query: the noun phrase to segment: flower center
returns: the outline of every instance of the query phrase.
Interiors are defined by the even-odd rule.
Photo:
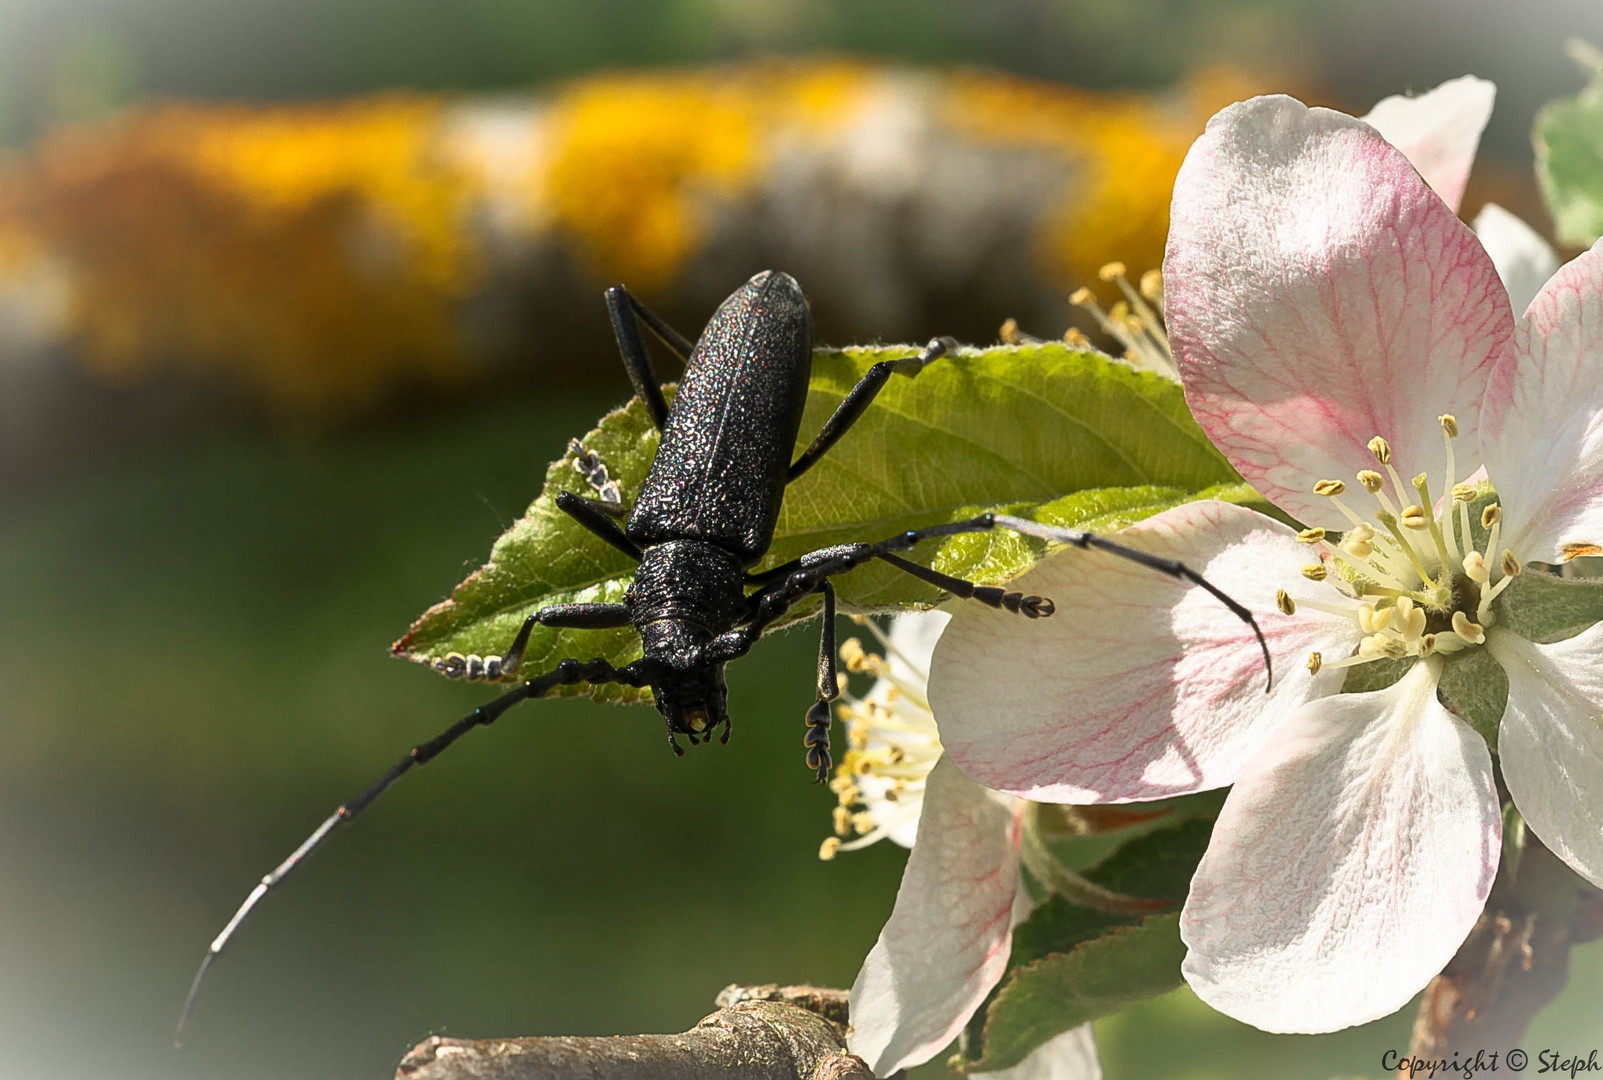
[[[839,650],[849,672],[876,675],[877,681],[865,699],[843,692],[836,714],[847,726],[848,748],[830,785],[838,800],[833,817],[834,835],[824,839],[818,855],[827,860],[839,852],[859,849],[886,837],[908,844],[921,811],[926,778],[943,752],[934,719],[926,699],[927,675],[919,659],[903,655],[873,621],[861,621],[906,668],[901,673],[883,656],[866,652],[858,638],[847,639]]]
[[[1362,469],[1355,478],[1374,503],[1367,519],[1344,500],[1346,482],[1322,479],[1312,490],[1329,499],[1353,526],[1334,540],[1323,528],[1305,529],[1298,538],[1318,550],[1320,561],[1302,568],[1304,578],[1330,586],[1318,596],[1293,598],[1283,589],[1276,596],[1281,611],[1290,616],[1300,605],[1354,619],[1364,636],[1353,656],[1328,661],[1319,653],[1310,654],[1307,666],[1312,674],[1326,667],[1346,667],[1378,660],[1449,654],[1484,644],[1486,628],[1496,621],[1491,604],[1521,571],[1521,559],[1499,544],[1502,513],[1498,502],[1484,506],[1479,514],[1485,545],[1476,547],[1469,508],[1477,493],[1474,485],[1456,479],[1454,445],[1459,425],[1451,414],[1439,417],[1446,444],[1445,496],[1437,510],[1426,473],[1419,473],[1406,485],[1393,463],[1391,446],[1378,434],[1367,444],[1381,469]]]

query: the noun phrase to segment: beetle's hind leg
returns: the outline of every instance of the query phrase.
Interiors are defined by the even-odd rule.
[[[691,342],[634,298],[621,284],[606,290],[605,298],[617,343],[630,380],[659,431],[666,421],[667,407],[660,383],[652,370],[639,327],[641,322],[683,361],[687,362],[694,348]]]
[[[786,482],[794,481],[816,463],[856,422],[877,396],[892,374],[915,376],[928,364],[957,348],[955,340],[948,337],[933,338],[916,356],[875,363],[848,393],[813,441],[790,467]]]
[[[836,610],[835,593],[831,584],[826,580],[817,587],[823,596],[823,618],[817,674],[817,699],[806,715],[807,732],[804,737],[807,766],[815,771],[817,783],[827,782],[832,766],[830,747],[830,732],[833,704],[840,692],[836,666],[836,648],[835,625]]]

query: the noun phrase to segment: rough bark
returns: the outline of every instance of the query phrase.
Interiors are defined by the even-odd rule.
[[[1474,1053],[1478,1049],[1503,1053],[1518,1046],[1535,1015],[1555,998],[1567,982],[1570,948],[1603,935],[1603,894],[1577,877],[1529,833],[1514,872],[1505,864],[1484,913],[1457,955],[1425,989],[1413,1030],[1410,1056],[1427,1061]],[[1523,1068],[1508,1068],[1500,1057],[1497,1070],[1479,1075],[1518,1075]],[[1406,1068],[1398,1076],[1411,1076]]]
[[[874,1080],[862,1060],[848,1053],[845,1046],[846,993],[809,986],[783,987],[770,985],[753,987],[728,986],[718,997],[719,1009],[682,1034],[591,1037],[540,1037],[476,1040],[431,1037],[408,1053],[398,1067],[395,1080],[632,1080]]]

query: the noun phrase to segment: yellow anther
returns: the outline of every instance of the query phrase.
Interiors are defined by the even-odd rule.
[[[1326,580],[1328,576],[1328,570],[1323,564],[1310,564],[1302,567],[1301,570],[1302,575],[1309,580],[1318,582]]]
[[[1502,553],[1499,566],[1503,574],[1508,577],[1516,577],[1522,573],[1522,565],[1514,554],[1509,550],[1505,549]]]
[[[1020,345],[1023,340],[1017,320],[1010,317],[1004,321],[999,330],[999,339],[1005,344],[1012,346]]]
[[[1320,670],[1323,664],[1322,653],[1315,651],[1309,654],[1305,665],[1311,675],[1316,675]]]
[[[1452,618],[1452,627],[1454,632],[1465,641],[1471,644],[1482,644],[1485,639],[1484,628],[1480,625],[1471,621],[1462,611],[1455,611]]]
[[[1342,494],[1347,489],[1345,484],[1342,480],[1326,479],[1317,482],[1312,488],[1314,494],[1326,497],[1333,497]]]
[[[1088,287],[1081,287],[1071,294],[1069,298],[1070,303],[1076,306],[1083,307],[1094,304],[1094,294]]]
[[[1374,553],[1373,540],[1375,536],[1375,530],[1365,522],[1356,525],[1343,536],[1340,547],[1357,558],[1365,559]]]
[[[1392,609],[1388,608],[1377,609],[1375,605],[1366,603],[1359,606],[1358,621],[1361,630],[1368,634],[1383,632],[1392,622]]]
[[[1415,474],[1411,481],[1412,486],[1423,494],[1427,487],[1428,483],[1428,477],[1426,473]]]
[[[1071,327],[1063,335],[1064,342],[1071,347],[1079,349],[1085,349],[1090,348],[1092,344],[1089,338],[1079,329]]]
[[[1128,325],[1131,313],[1127,301],[1120,300],[1111,305],[1107,312],[1109,321],[1117,325]]]
[[[1459,434],[1458,422],[1454,416],[1450,414],[1443,414],[1438,417],[1439,423],[1446,434],[1448,438],[1457,438]]]
[[[1400,619],[1398,628],[1406,640],[1418,640],[1423,635],[1427,619],[1425,611],[1421,609],[1415,608],[1404,618]]]
[[[1117,261],[1113,261],[1102,266],[1097,273],[1102,281],[1111,282],[1125,276],[1128,270],[1124,263]]]
[[[1156,302],[1161,302],[1164,292],[1162,272],[1154,268],[1145,272],[1141,277],[1139,285],[1141,294],[1147,299]]]
[[[830,836],[821,843],[818,854],[819,860],[829,861],[836,857],[841,847],[841,841],[838,837]]]
[[[852,637],[842,643],[838,653],[850,672],[861,673],[866,670],[866,661],[867,655],[859,638]]]
[[[837,805],[833,811],[833,827],[836,835],[842,837],[848,836],[851,832],[852,812],[845,805]]]
[[[1416,504],[1411,504],[1403,509],[1400,520],[1403,526],[1411,529],[1422,530],[1428,528],[1429,521],[1422,507]]]
[[[874,827],[873,816],[866,811],[861,811],[851,816],[851,824],[854,830],[860,835],[864,835],[872,831]]]
[[[1466,503],[1474,500],[1476,496],[1476,490],[1474,485],[1467,483],[1458,483],[1453,486],[1451,493],[1454,502]]]
[[[1485,565],[1484,559],[1480,552],[1471,551],[1464,556],[1462,564],[1465,575],[1472,581],[1479,584],[1483,584],[1489,580],[1490,574]]]
[[[857,801],[858,792],[850,776],[838,775],[829,782],[829,788],[842,802],[847,804]]]
[[[1276,603],[1279,610],[1285,615],[1289,616],[1295,614],[1296,608],[1295,602],[1284,589],[1278,589],[1276,595]]]
[[[1358,654],[1361,658],[1372,658],[1379,655],[1384,640],[1381,635],[1374,635],[1363,638],[1359,643]]]
[[[1326,529],[1319,527],[1305,529],[1298,533],[1297,538],[1299,542],[1310,544],[1318,543],[1322,541],[1326,538]]]
[[[1492,503],[1483,508],[1481,519],[1482,527],[1488,529],[1503,519],[1500,504]]]
[[[1384,480],[1380,473],[1370,470],[1361,470],[1357,475],[1357,479],[1366,490],[1371,493],[1377,493],[1384,487]]]
[[[1388,442],[1378,434],[1368,442],[1367,447],[1379,463],[1385,465],[1391,463],[1392,452]]]

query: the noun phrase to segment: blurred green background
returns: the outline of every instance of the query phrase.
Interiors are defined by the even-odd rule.
[[[183,1053],[170,1050],[171,1025],[202,949],[254,881],[409,743],[433,733],[485,695],[388,659],[385,646],[472,567],[538,489],[546,462],[626,392],[621,367],[606,389],[467,396],[310,437],[220,421],[95,451],[4,496],[0,517],[0,1077],[378,1078],[423,1036],[679,1031],[699,1018],[728,981],[849,983],[891,905],[904,854],[887,844],[820,864],[832,797],[808,783],[799,743],[816,641],[809,630],[776,636],[730,672],[734,742],[675,761],[665,750],[655,711],[561,701],[526,707],[398,787],[267,906],[216,973]],[[1457,0],[1224,0],[1112,3],[1083,0],[748,2],[744,0],[321,0],[3,0],[0,4],[0,141],[19,147],[55,126],[158,94],[256,101],[331,97],[386,88],[513,91],[595,68],[821,50],[934,64],[971,63],[1094,87],[1161,87],[1206,64],[1273,65],[1361,110],[1383,95],[1473,71],[1500,84],[1486,154],[1510,170],[1527,170],[1533,108],[1579,83],[1559,48],[1572,33],[1603,42],[1603,12],[1595,0],[1513,4]],[[1407,1047],[1408,1014],[1322,1040],[1273,1037],[1243,1029],[1177,993],[1098,1026],[1108,1077],[1323,1077],[1378,1072],[1381,1052]],[[1578,951],[1573,984],[1525,1043],[1583,1050],[1598,1046],[1603,1008],[1603,950]],[[613,348],[598,296],[585,365],[612,364]]]

